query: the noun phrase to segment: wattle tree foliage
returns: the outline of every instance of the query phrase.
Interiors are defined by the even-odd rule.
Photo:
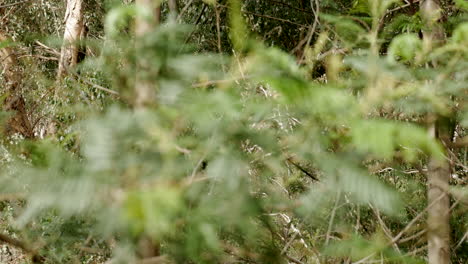
[[[28,1],[10,0],[0,3],[1,104],[0,171],[0,263],[305,263],[468,263],[467,127],[468,123],[468,4],[462,0],[313,0],[309,1],[263,0],[106,0]]]

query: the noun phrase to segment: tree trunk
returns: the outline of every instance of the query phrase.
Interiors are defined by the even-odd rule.
[[[161,12],[159,4],[154,3],[158,1],[148,0],[136,0],[136,5],[143,11],[151,11],[146,13],[138,15],[136,19],[135,31],[136,37],[136,46],[137,52],[142,52],[142,46],[141,39],[155,28],[159,24]],[[156,89],[154,81],[152,82],[144,73],[144,69],[147,68],[149,63],[143,54],[137,54],[137,62],[135,90],[135,97],[134,104],[136,108],[141,108],[148,105],[154,104],[156,96]]]
[[[27,138],[34,138],[33,129],[26,110],[26,105],[21,92],[21,86],[22,74],[19,68],[16,53],[9,47],[0,48],[0,59],[3,70],[3,77],[5,84],[5,92],[7,96],[3,102],[2,109],[4,111],[14,112],[14,114],[7,122],[5,130],[7,135],[17,133],[19,133]],[[8,39],[3,32],[0,32],[0,42],[8,41]]]
[[[178,12],[177,0],[168,0],[168,6],[171,13],[175,14],[179,13]]]
[[[427,228],[428,248],[428,264],[446,264],[450,263],[450,201],[448,192],[450,175],[451,174],[450,165],[447,160],[441,160],[433,157],[429,162],[427,175],[428,179],[428,204],[432,206],[428,210]],[[444,31],[439,22],[441,15],[441,10],[439,0],[426,0],[421,2],[420,9],[425,25],[423,34],[425,46],[428,50],[444,41]],[[450,122],[447,122],[447,117],[437,117],[437,121],[431,126],[431,134],[443,143],[447,143],[451,140],[450,126]]]
[[[77,62],[79,47],[78,42],[82,33],[84,25],[83,22],[83,17],[82,0],[67,0],[67,4],[65,16],[65,28],[58,70],[57,77],[58,81],[64,77],[69,68],[75,66]]]
[[[428,178],[428,204],[432,205],[428,211],[427,227],[428,249],[428,264],[446,264],[450,263],[450,226],[449,222],[450,214],[450,203],[448,194],[450,174],[450,167],[448,162],[444,160],[439,160],[432,158],[429,164],[427,176]],[[434,131],[437,129],[434,126]]]

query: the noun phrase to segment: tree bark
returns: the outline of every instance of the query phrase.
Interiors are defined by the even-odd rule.
[[[136,108],[141,108],[155,103],[156,96],[156,90],[155,83],[150,80],[144,73],[144,69],[148,67],[149,63],[142,52],[143,45],[141,41],[143,37],[154,29],[160,23],[161,10],[159,4],[152,0],[136,0],[136,4],[138,8],[143,11],[151,11],[137,16],[136,20],[135,29],[136,39],[137,59],[137,63],[135,89],[135,97],[134,104]]]
[[[440,45],[444,41],[445,37],[444,30],[440,21],[442,14],[442,9],[439,0],[425,0],[420,2],[420,12],[425,26],[423,32],[424,43],[429,46],[425,46],[430,49],[434,46]]]
[[[22,72],[21,72],[18,64],[17,57],[13,49],[9,47],[0,48],[0,59],[3,70],[3,77],[5,84],[5,92],[7,95],[3,103],[2,108],[3,111],[14,112],[14,114],[6,123],[5,132],[8,136],[10,134],[19,133],[27,138],[34,138],[33,129],[27,113],[25,100],[22,95],[21,88]],[[8,41],[8,39],[4,33],[0,31],[0,42]]]
[[[451,171],[449,163],[445,160],[433,158],[429,161],[427,176],[428,189],[427,193],[428,197],[428,204],[432,204],[428,211],[427,227],[428,251],[428,264],[446,264],[450,263],[450,201],[448,192],[449,188],[449,182]],[[439,139],[445,137],[442,133],[440,124],[435,124],[432,129],[433,136]]]
[[[443,160],[432,157],[428,165],[427,182],[428,180],[428,189],[427,193],[428,199],[428,204],[432,205],[428,210],[427,228],[428,250],[428,264],[450,264],[450,200],[448,192],[451,171],[449,161]],[[420,12],[425,24],[423,35],[425,47],[430,50],[435,46],[440,45],[444,40],[444,31],[439,21],[441,17],[441,9],[439,0],[426,0],[421,2],[420,7]],[[450,142],[451,136],[450,122],[447,122],[448,118],[439,116],[432,126],[430,131],[432,136],[446,145]]]
[[[78,42],[82,33],[84,27],[83,20],[83,15],[82,0],[67,0],[67,4],[65,16],[65,28],[59,63],[58,71],[57,75],[57,79],[60,80],[65,76],[69,68],[75,66],[77,62],[79,47]]]
[[[168,0],[168,6],[171,13],[175,14],[179,13],[178,12],[177,0]]]

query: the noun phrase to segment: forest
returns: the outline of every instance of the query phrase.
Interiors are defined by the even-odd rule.
[[[468,264],[468,0],[0,0],[0,264],[338,264],[405,263]]]

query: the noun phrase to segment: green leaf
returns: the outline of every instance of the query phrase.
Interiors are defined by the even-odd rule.
[[[238,51],[243,52],[247,45],[246,44],[248,40],[248,34],[249,32],[241,12],[242,6],[241,1],[235,0],[230,0],[229,2],[230,10],[229,14],[229,18],[231,29],[229,35],[234,47]]]
[[[366,170],[362,169],[343,159],[340,162],[344,165],[336,167],[335,173],[338,177],[338,183],[341,190],[351,195],[353,201],[363,205],[368,205],[369,203],[390,215],[397,216],[401,214],[403,206],[402,202],[397,192],[392,188],[384,183],[374,175],[370,175]]]
[[[119,32],[125,27],[129,24],[130,18],[134,17],[137,14],[146,14],[150,10],[141,10],[141,8],[137,8],[131,5],[123,5],[116,8],[111,9],[107,15],[105,19],[105,30],[108,35],[112,37],[118,36]]]
[[[325,255],[339,257],[349,257],[354,261],[358,261],[365,258],[370,262],[374,259],[377,261],[387,263],[395,263],[420,264],[425,263],[424,261],[410,256],[405,256],[390,247],[388,240],[381,232],[378,232],[369,239],[365,239],[364,237],[358,235],[354,235],[350,238],[333,242],[323,250]]]
[[[129,225],[135,234],[146,232],[152,235],[156,238],[161,239],[157,236],[170,234],[176,231],[175,227],[178,216],[184,208],[181,190],[178,187],[165,184],[160,184],[148,190],[137,190],[128,192],[123,205],[124,215],[127,220]]]
[[[293,57],[277,48],[265,48],[265,47],[257,50],[252,56],[248,58],[247,68],[258,82],[270,84],[269,85],[282,95],[287,102],[293,102],[298,99],[303,98],[309,86],[305,78],[305,72],[299,68],[294,58]]]
[[[452,41],[455,43],[464,45],[468,45],[468,21],[457,26],[457,27],[454,31],[451,40]]]
[[[422,42],[420,38],[415,34],[403,34],[399,35],[393,39],[389,47],[389,48],[387,57],[391,63],[399,59],[400,59],[404,62],[413,61],[422,50]]]
[[[468,10],[468,1],[464,0],[454,0],[456,6],[462,9]]]
[[[366,34],[366,29],[360,24],[356,22],[350,18],[330,15],[326,14],[320,14],[320,16],[324,21],[333,25],[338,36],[346,41],[351,44],[355,43],[361,40],[365,32]]]
[[[402,152],[404,158],[409,162],[414,162],[419,155],[423,153],[441,158],[443,153],[442,149],[436,141],[423,129],[413,125],[391,121],[383,120],[364,120],[362,121],[357,121],[353,124],[351,132],[352,141],[355,148],[364,152],[369,152],[377,157],[385,159],[389,159],[394,155],[397,150]]]
[[[210,5],[215,5],[216,4],[216,0],[204,0],[202,1]]]
[[[387,9],[393,4],[397,2],[402,2],[399,0],[368,0],[370,6],[372,11],[372,15],[377,18],[379,18],[384,15]]]
[[[394,154],[395,149],[396,145],[395,138],[395,124],[387,121],[375,120],[367,120],[365,121],[359,121],[355,124],[351,130],[351,135],[352,141],[354,145],[358,150],[366,152],[370,152],[384,159],[390,159]]]
[[[15,45],[15,42],[12,41],[8,39],[9,40],[1,41],[0,42],[0,49],[7,48],[5,47],[10,47]]]
[[[353,3],[352,7],[350,11],[353,14],[357,14],[362,13],[366,14],[371,15],[369,5],[369,1],[367,0],[354,0]]]

